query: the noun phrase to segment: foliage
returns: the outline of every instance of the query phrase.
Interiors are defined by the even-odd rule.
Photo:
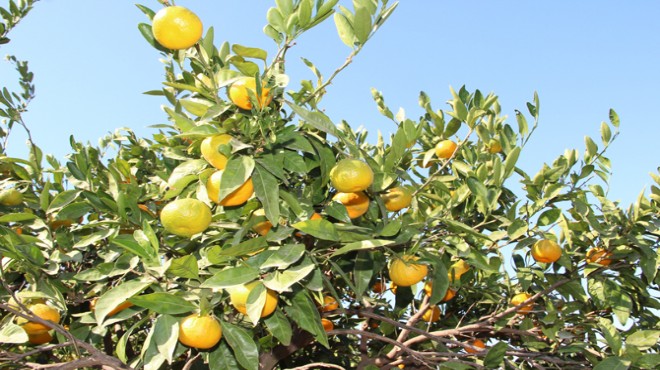
[[[508,124],[494,94],[452,88],[447,110],[434,109],[428,94],[420,93],[419,103],[425,114],[415,119],[393,114],[378,91],[372,93],[378,109],[394,129],[390,137],[370,142],[365,131],[354,131],[347,122],[335,123],[319,108],[333,78],[347,67],[397,7],[386,0],[354,0],[352,10],[333,0],[277,0],[267,14],[265,32],[279,48],[270,60],[265,50],[224,42],[217,45],[212,27],[192,49],[169,51],[155,42],[148,22],[137,26],[147,41],[164,56],[165,86],[147,93],[166,99],[169,122],[150,138],[139,138],[131,130],[117,130],[95,147],[70,140],[71,152],[63,164],[31,143],[30,158],[8,158],[3,151],[15,123],[28,130],[21,116],[35,92],[27,64],[11,57],[20,75],[21,94],[3,89],[0,99],[3,137],[1,187],[21,190],[24,202],[18,206],[0,206],[0,242],[3,308],[0,360],[4,368],[37,368],[46,363],[153,369],[163,368],[264,369],[309,366],[336,368],[387,368],[401,364],[414,368],[654,368],[660,362],[658,312],[660,175],[655,175],[650,197],[643,192],[627,210],[607,198],[606,188],[611,167],[605,151],[618,134],[619,120],[613,109],[600,128],[600,143],[586,136],[584,152],[569,149],[531,176],[515,166],[538,121],[540,105],[536,93],[524,112],[516,111],[516,125]],[[286,55],[301,34],[332,17],[342,42],[350,49],[346,62],[325,78],[310,60],[304,60],[314,77],[295,86],[285,73]],[[342,204],[332,201],[336,191],[330,184],[330,170],[345,157],[366,162],[374,173],[366,215],[351,220]],[[218,150],[229,158],[221,178],[220,200],[251,178],[255,195],[241,206],[223,207],[208,200],[205,181],[216,171],[201,157],[200,144],[205,137],[226,133],[234,138]],[[170,201],[196,197],[213,209],[211,227],[189,238],[165,232],[158,214]],[[31,349],[16,317],[39,322],[24,304],[39,298],[63,312],[61,323],[43,322],[55,331],[56,343]],[[193,350],[178,342],[180,320],[196,312],[219,318],[223,339],[210,350]],[[433,281],[432,294],[425,294],[421,284],[384,291],[370,287],[389,280],[387,263],[412,254],[430,269],[425,281]],[[256,90],[249,93],[253,104],[267,87],[275,98],[269,105],[252,104],[252,110],[239,109],[227,98],[226,89],[245,75],[256,79]],[[554,264],[536,263],[530,255],[531,246],[540,239],[557,241],[563,253]],[[381,196],[399,185],[412,190],[413,202],[401,211],[388,212]],[[2,9],[2,38],[28,12],[34,1],[11,2],[9,10]],[[229,299],[231,291],[251,282],[245,315],[238,312]],[[597,246],[611,252],[611,265],[584,262],[587,251]],[[508,301],[521,291],[531,294],[532,312],[521,314]],[[435,157],[435,144],[447,138],[459,143],[449,160]],[[279,295],[276,311],[261,319],[262,309],[271,290]],[[427,307],[441,306],[441,320],[431,323],[420,320]],[[255,225],[266,220],[274,226],[263,235],[252,230]],[[326,295],[341,303],[333,311],[322,308]],[[458,261],[468,262],[466,273],[449,267]],[[482,352],[470,345],[477,338],[488,346]],[[320,318],[330,319],[335,327],[326,332]],[[150,19],[155,12],[141,4],[137,6]],[[449,287],[457,296],[443,301]]]

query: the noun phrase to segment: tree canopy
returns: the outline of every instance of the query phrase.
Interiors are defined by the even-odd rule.
[[[164,85],[146,93],[161,98],[168,121],[150,138],[137,137],[130,129],[119,129],[101,139],[97,147],[70,139],[71,153],[63,160],[46,154],[29,138],[29,158],[8,157],[4,149],[13,129],[30,130],[23,118],[36,89],[27,63],[12,56],[21,91],[1,90],[0,205],[1,307],[0,362],[3,368],[48,368],[183,369],[339,369],[440,368],[445,369],[538,368],[654,369],[660,364],[659,298],[660,174],[652,174],[655,184],[626,209],[607,197],[607,183],[612,171],[606,151],[619,134],[619,117],[613,109],[600,125],[600,138],[586,137],[584,149],[569,149],[531,175],[516,165],[538,123],[541,103],[536,93],[511,122],[503,113],[496,95],[462,87],[449,90],[447,105],[440,108],[422,91],[418,100],[424,114],[415,118],[392,112],[380,91],[372,90],[374,104],[393,131],[374,138],[344,121],[334,122],[323,109],[323,96],[332,93],[332,80],[349,66],[398,6],[386,0],[357,0],[343,5],[337,0],[279,0],[267,11],[264,32],[278,47],[274,56],[259,48],[219,41],[212,26],[202,29],[196,14],[162,0],[160,7],[137,5],[149,20],[137,28],[164,65]],[[326,77],[306,58],[312,78],[293,82],[286,73],[287,53],[303,33],[324,22],[333,22],[347,50],[347,61]],[[8,34],[38,1],[10,0],[8,8],[0,8],[0,45],[9,42]]]

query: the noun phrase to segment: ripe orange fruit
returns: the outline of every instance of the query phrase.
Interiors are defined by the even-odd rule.
[[[213,347],[222,339],[222,331],[221,326],[218,320],[210,315],[201,316],[198,314],[192,314],[182,319],[179,324],[179,341],[186,346],[199,349],[208,349]]]
[[[435,152],[437,157],[443,159],[447,159],[451,157],[457,149],[457,145],[454,141],[446,139],[441,141],[436,144],[435,148]]]
[[[265,220],[257,223],[253,226],[252,225],[252,230],[263,236],[265,236],[270,230],[273,226],[271,222],[269,220]],[[253,217],[258,218],[265,218],[265,210],[263,209],[259,209],[254,212],[253,213]]]
[[[125,302],[121,303],[107,314],[107,317],[110,317],[124,310],[133,306],[132,302],[127,301],[123,301]],[[94,297],[90,302],[90,310],[93,311],[95,310],[96,304],[98,300],[98,297]]]
[[[455,289],[449,288],[446,293],[441,302],[445,302],[449,301],[454,298],[456,294],[456,290]]]
[[[17,206],[23,203],[23,194],[19,191],[13,188],[8,189],[3,189],[0,193],[0,205],[11,207]]]
[[[371,289],[372,289],[372,292],[379,294],[385,292],[386,288],[385,284],[381,281],[376,281],[378,282],[375,282]]]
[[[56,230],[62,227],[70,227],[74,221],[66,219],[62,220],[58,220],[54,219],[54,220],[48,222],[48,224],[51,230]]]
[[[428,269],[426,265],[412,262],[418,260],[418,257],[410,255],[405,255],[401,258],[396,258],[391,261],[389,268],[389,275],[392,282],[398,286],[411,286],[421,281],[428,274]]]
[[[597,263],[604,266],[608,266],[613,262],[610,258],[612,255],[612,253],[603,248],[596,247],[589,250],[586,255],[586,261],[589,263]]]
[[[162,210],[160,215],[160,219],[164,229],[173,234],[185,237],[190,237],[206,230],[211,223],[212,215],[210,208],[203,202],[199,200],[191,198],[184,198],[175,200],[167,204]]]
[[[219,198],[219,194],[221,186],[221,179],[223,171],[219,170],[212,174],[208,179],[206,184],[206,188],[209,198],[214,202],[226,206],[238,206],[244,204],[247,200],[251,198],[254,193],[254,188],[252,178],[248,178],[242,185],[221,200]]]
[[[489,143],[487,147],[489,153],[494,154],[498,153],[502,151],[502,147],[500,142],[498,140],[494,139],[492,139]]]
[[[331,296],[324,296],[323,299],[323,304],[321,308],[322,311],[325,312],[329,311],[333,311],[339,308],[339,304],[335,298]]]
[[[36,334],[28,335],[28,339],[29,343],[35,345],[39,345],[51,342],[53,339],[53,337],[48,331]]]
[[[547,239],[543,239],[536,242],[532,247],[531,253],[533,258],[538,262],[547,263],[552,263],[558,260],[562,254],[562,250],[560,246],[555,242]]]
[[[533,296],[527,293],[518,293],[512,298],[510,302],[512,306],[517,306],[521,304],[523,302]],[[525,305],[518,308],[517,312],[521,314],[526,314],[532,311],[533,305],[534,304],[530,303]]]
[[[228,93],[229,99],[237,106],[248,111],[252,109],[252,103],[250,100],[248,90],[252,91],[255,97],[257,93],[256,88],[256,81],[254,77],[244,77],[230,85]],[[258,98],[259,108],[262,108],[270,104],[272,97],[270,93],[270,89],[262,86],[262,92],[261,97]]]
[[[459,260],[451,265],[448,271],[448,277],[451,282],[453,282],[456,280],[460,280],[461,276],[468,271],[469,271],[470,267],[464,260]]]
[[[441,315],[441,311],[439,307],[437,305],[433,305],[427,309],[421,317],[423,321],[430,322],[434,322],[438,321]]]
[[[351,219],[357,218],[361,216],[367,212],[369,205],[369,199],[365,193],[360,191],[355,193],[345,193],[341,192],[336,194],[333,198],[333,200],[342,203],[346,208],[348,214]]]
[[[409,188],[403,187],[396,187],[391,189],[388,189],[386,193],[381,196],[385,206],[388,211],[395,212],[400,210],[409,206],[412,200],[412,192]]]
[[[333,322],[325,318],[322,318],[321,321],[323,327],[326,332],[334,329],[334,325]]]
[[[357,159],[343,159],[337,162],[330,172],[330,179],[334,188],[343,193],[353,193],[365,190],[373,183],[374,175],[372,170],[367,163]]]
[[[456,294],[456,289],[448,288],[445,295],[441,301],[442,302],[446,302],[452,299]],[[431,281],[427,281],[424,286],[424,290],[427,296],[431,296],[432,292],[432,283]]]
[[[201,153],[203,158],[208,162],[214,167],[219,170],[223,170],[226,166],[228,158],[223,154],[219,150],[219,146],[228,144],[232,138],[232,136],[225,134],[221,134],[217,135],[211,136],[205,138],[202,142],[200,148]]]
[[[167,48],[175,50],[186,49],[196,44],[202,36],[203,30],[203,26],[201,21],[197,15],[188,9],[180,6],[171,6],[160,9],[154,16],[152,20],[152,30],[154,37],[158,43]]]
[[[320,213],[314,212],[310,218],[310,220],[319,220],[324,218],[319,214]]]
[[[249,283],[230,288],[230,302],[236,310],[245,315],[247,314],[247,300],[250,293],[259,282],[257,280]],[[278,296],[276,292],[266,288],[266,301],[262,310],[261,315],[262,318],[268,316],[274,312],[278,303]]]
[[[465,349],[467,353],[474,354],[480,352],[480,351],[485,349],[486,347],[485,343],[481,340],[480,339],[476,339],[472,341],[469,344],[480,349],[480,350],[473,349],[471,348],[467,348]]]
[[[34,314],[34,315],[44,320],[50,321],[54,323],[59,323],[60,319],[60,314],[57,309],[44,303],[38,303],[26,307]],[[48,326],[37,322],[29,321],[25,318],[19,317],[17,320],[17,324],[21,326],[28,335],[42,334],[52,329]]]

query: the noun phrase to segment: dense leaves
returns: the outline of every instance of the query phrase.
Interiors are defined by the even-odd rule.
[[[102,138],[98,147],[70,140],[71,152],[62,163],[30,143],[30,158],[8,158],[1,149],[0,187],[20,191],[18,203],[4,196],[0,206],[1,303],[0,362],[5,367],[83,361],[81,366],[107,365],[119,368],[166,368],[255,369],[288,368],[315,363],[344,368],[386,368],[402,364],[414,368],[655,368],[658,363],[658,318],[660,173],[652,175],[655,185],[626,210],[606,197],[611,168],[605,152],[619,133],[619,118],[614,110],[600,126],[599,142],[587,136],[584,151],[569,149],[531,175],[516,166],[539,119],[540,103],[536,93],[510,124],[502,113],[497,96],[463,88],[450,90],[447,109],[433,109],[431,98],[422,91],[418,102],[424,113],[416,119],[392,113],[380,92],[372,90],[376,106],[392,129],[388,137],[373,138],[343,122],[333,122],[320,107],[334,77],[346,68],[398,5],[384,0],[354,0],[352,9],[331,0],[277,0],[267,13],[264,33],[278,44],[277,55],[249,46],[217,42],[212,27],[194,48],[172,52],[157,45],[148,23],[139,25],[139,31],[164,61],[165,79],[162,87],[147,93],[165,98],[168,124],[158,126],[153,138],[140,138],[126,128]],[[347,62],[326,78],[305,58],[314,78],[295,83],[285,74],[286,52],[302,33],[331,17],[349,54]],[[353,217],[345,205],[332,200],[337,192],[328,180],[333,166],[346,157],[366,162],[374,174],[363,216]],[[171,200],[196,197],[213,210],[210,228],[187,238],[164,230],[159,213]],[[228,133],[233,139],[217,148],[217,154],[229,158],[221,176],[219,200],[232,195],[250,178],[254,191],[244,203],[225,207],[209,200],[206,182],[216,170],[201,156],[200,145],[205,137]],[[179,342],[179,320],[195,312],[219,318],[224,335],[219,344],[208,350],[190,349]],[[21,117],[35,91],[27,64],[14,59],[23,93],[0,92],[3,138],[17,124],[27,128]],[[38,300],[62,311],[62,322],[48,324],[59,346],[30,349],[24,321],[38,320],[27,308]],[[404,255],[416,255],[429,269],[424,281],[408,287],[390,285],[388,264]],[[225,91],[241,76],[256,77],[256,90],[247,92],[251,110],[238,108]],[[562,248],[561,258],[550,264],[535,262],[529,250],[539,239],[555,240]],[[398,212],[387,211],[382,195],[398,185],[412,188],[413,200]],[[0,42],[34,2],[10,2],[10,10],[3,9]],[[240,313],[229,298],[233,289],[256,280],[260,282],[246,298],[246,314]],[[435,147],[440,140],[454,140],[458,149],[447,159],[437,157]],[[431,323],[421,320],[426,309],[440,306],[441,320]],[[274,312],[261,318],[270,291],[279,298]],[[531,297],[519,307],[510,306],[511,297],[523,292]],[[256,97],[269,88],[274,101],[262,107]],[[466,346],[477,337],[488,347],[480,352]],[[602,259],[590,260],[586,254],[593,248],[603,248]],[[151,19],[155,11],[142,4],[137,7]],[[320,318],[331,319],[334,329],[325,331]]]

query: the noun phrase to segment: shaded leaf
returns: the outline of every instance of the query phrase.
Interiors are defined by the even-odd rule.
[[[206,288],[226,288],[247,283],[256,279],[259,277],[259,270],[253,267],[245,265],[235,267],[231,267],[218,272],[201,284],[201,287]]]
[[[231,324],[227,322],[221,321],[223,336],[227,343],[232,349],[237,362],[244,368],[250,370],[257,370],[259,366],[259,354],[257,346],[252,338],[252,335],[246,330],[236,325]]]
[[[163,292],[157,292],[144,295],[136,296],[129,299],[130,302],[138,306],[143,307],[161,314],[174,315],[186,313],[193,311],[196,306],[192,303],[176,295]]]

